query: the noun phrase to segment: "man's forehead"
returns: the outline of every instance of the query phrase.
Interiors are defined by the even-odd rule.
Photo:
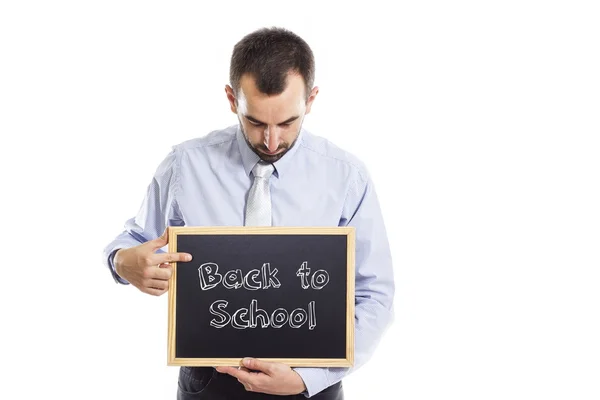
[[[287,114],[292,115],[302,113],[305,108],[305,103],[303,95],[295,96],[291,93],[285,91],[278,95],[274,95],[270,96],[262,94],[256,95],[247,94],[243,87],[241,87],[237,96],[238,110],[244,115],[250,114],[256,118],[268,118],[270,114],[280,118]]]

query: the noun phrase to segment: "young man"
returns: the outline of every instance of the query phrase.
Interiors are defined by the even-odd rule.
[[[171,272],[168,262],[190,260],[190,254],[156,252],[167,245],[166,226],[354,226],[356,230],[355,331],[355,369],[367,361],[392,318],[394,287],[391,256],[383,220],[373,184],[365,167],[357,158],[324,139],[303,129],[302,124],[319,91],[314,86],[314,60],[312,51],[303,39],[284,29],[260,29],[248,35],[235,45],[230,65],[230,84],[225,89],[231,110],[237,116],[239,124],[176,145],[158,167],[138,214],[126,222],[124,231],[104,249],[104,257],[116,281],[123,284],[130,284],[151,295],[163,295],[167,290]],[[291,368],[283,364],[247,359],[244,368],[223,367],[213,368],[181,367],[179,375],[178,399],[263,398],[292,398],[343,399],[341,379],[352,370],[347,368]]]

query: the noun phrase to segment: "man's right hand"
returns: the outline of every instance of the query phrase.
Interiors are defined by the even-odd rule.
[[[118,275],[143,292],[157,296],[164,294],[169,289],[169,279],[172,273],[170,262],[186,262],[191,261],[191,255],[187,253],[156,253],[157,250],[168,244],[168,235],[166,229],[162,236],[137,246],[131,248],[118,250],[115,254],[114,261],[115,268]]]

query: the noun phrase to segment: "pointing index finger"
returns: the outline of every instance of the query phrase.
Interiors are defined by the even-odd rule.
[[[160,253],[155,255],[156,264],[160,264],[170,262],[186,262],[191,261],[192,257],[189,253]]]

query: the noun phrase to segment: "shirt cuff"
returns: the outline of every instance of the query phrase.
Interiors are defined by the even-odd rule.
[[[293,368],[295,372],[297,372],[303,380],[307,390],[301,393],[306,397],[311,397],[325,389],[330,386],[328,382],[327,376],[327,372],[326,368]]]
[[[110,254],[108,258],[108,263],[110,267],[111,272],[116,282],[119,283],[127,285],[130,284],[128,281],[122,278],[117,274],[116,269],[114,263],[114,259],[116,252],[121,249],[114,249]]]

